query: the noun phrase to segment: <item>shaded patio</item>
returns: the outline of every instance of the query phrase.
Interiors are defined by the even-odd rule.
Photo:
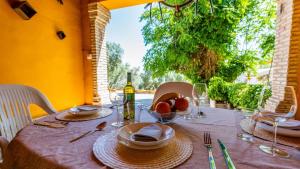
[[[152,1],[121,1],[109,0],[101,2],[94,0],[87,0],[65,1],[64,5],[59,4],[53,0],[43,4],[35,2],[30,2],[33,7],[35,7],[38,13],[29,21],[22,20],[10,7],[11,1],[2,1],[0,5],[3,9],[0,14],[1,18],[6,21],[1,24],[2,31],[1,36],[2,56],[0,61],[0,65],[2,74],[0,83],[10,84],[14,83],[27,85],[36,87],[48,96],[51,101],[58,110],[66,109],[75,105],[88,104],[99,104],[108,102],[107,79],[107,58],[103,41],[105,37],[105,28],[110,18],[110,10],[140,4]],[[289,91],[285,91],[285,86],[294,86],[298,95],[298,88],[299,80],[298,76],[299,54],[299,2],[291,0],[285,1],[278,0],[276,39],[276,49],[274,60],[272,75],[272,91],[273,95],[269,100],[268,105],[268,109],[283,112],[289,107],[289,100],[284,99],[289,95]],[[67,37],[63,40],[59,40],[56,35],[56,31],[64,31]],[[43,114],[39,110],[35,110],[33,116],[37,117]]]

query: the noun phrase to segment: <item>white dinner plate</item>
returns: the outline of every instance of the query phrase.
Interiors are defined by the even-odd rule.
[[[296,130],[288,129],[280,127],[278,127],[277,130],[277,134],[280,135],[291,137],[300,137],[300,130]],[[274,127],[270,125],[264,123],[258,122],[257,125],[257,127],[273,133],[274,133]]]
[[[134,124],[130,124],[121,128],[118,133],[118,135],[117,137],[121,144],[122,144],[131,148],[140,149],[154,149],[159,148],[168,144],[171,139],[175,136],[175,131],[170,127],[169,126],[157,123],[136,123]],[[136,132],[140,129],[144,127],[149,125],[153,125],[154,124],[162,128],[162,134],[161,138],[157,141],[146,142],[140,141],[136,141],[132,139],[131,135]]]
[[[279,122],[278,125],[278,127],[280,127],[288,129],[293,129],[298,130],[296,129],[300,130],[300,121],[292,119],[290,119],[288,120],[283,122]],[[263,120],[263,122],[269,125],[272,125],[272,122],[268,120]]]
[[[93,115],[97,113],[98,113],[99,109],[100,108],[89,106],[80,106],[72,108],[71,108],[68,113],[73,115],[76,116],[88,116]]]

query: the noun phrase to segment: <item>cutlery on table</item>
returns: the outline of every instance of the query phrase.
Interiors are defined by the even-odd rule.
[[[216,166],[212,152],[212,143],[211,139],[210,134],[209,132],[205,132],[204,135],[204,144],[207,148],[209,157],[208,157],[210,169],[216,169]]]
[[[64,124],[59,123],[55,123],[43,121],[33,121],[32,123],[33,125],[42,126],[53,128],[63,128],[67,126]]]
[[[223,156],[224,158],[228,169],[236,169],[232,160],[225,145],[218,139],[219,140],[217,140],[220,146],[221,151],[222,149]]]
[[[59,124],[68,125],[70,123],[66,121],[46,121],[48,120],[44,121],[45,122]]]
[[[88,131],[75,138],[69,141],[71,142],[71,143],[80,139],[88,135],[89,134],[91,134],[97,131],[100,131],[104,129],[102,128],[105,128],[107,123],[105,122],[101,122],[100,124],[96,126],[96,129]]]

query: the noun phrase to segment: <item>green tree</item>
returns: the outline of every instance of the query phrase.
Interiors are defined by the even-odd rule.
[[[266,36],[267,31],[274,28],[268,25],[273,24],[273,20],[269,20],[259,16],[260,12],[255,12],[255,8],[262,4],[266,4],[258,9],[265,10],[273,16],[273,6],[269,6],[262,0],[213,0],[214,13],[210,13],[210,5],[208,0],[199,0],[197,15],[195,13],[195,4],[182,10],[181,17],[174,16],[174,11],[163,7],[163,19],[158,8],[153,8],[151,18],[148,10],[141,17],[141,21],[146,21],[142,30],[144,38],[145,44],[151,46],[144,57],[144,65],[147,70],[152,72],[154,77],[159,77],[164,75],[168,72],[173,71],[180,73],[186,76],[194,82],[206,82],[215,75],[223,77],[227,81],[233,81],[242,73],[250,69],[254,69],[254,65],[258,64],[259,56],[256,54],[267,55],[271,55],[272,47],[273,42],[271,37],[272,31]],[[260,43],[261,45],[257,46],[257,51],[247,48],[240,48],[239,40],[244,39],[248,39],[248,44],[255,43],[254,38],[250,38],[249,34],[254,37],[260,32],[259,40],[267,43]],[[249,23],[250,19],[259,20],[260,25],[255,25],[255,22]]]
[[[151,71],[146,71],[140,74],[141,82],[138,87],[139,89],[152,90],[156,89],[159,85],[166,82],[175,81],[189,81],[183,75],[175,73],[176,72],[170,72],[166,74],[162,77],[153,78],[152,73]]]
[[[247,56],[246,58],[252,61],[249,61],[247,67],[249,68],[247,74],[256,73],[256,69],[259,67],[265,67],[265,65],[270,66],[271,61],[274,54],[275,44],[275,38],[276,16],[276,1],[270,0],[252,0],[254,1],[249,1],[249,3],[246,16],[242,19],[237,30],[237,40],[238,44],[239,54]]]
[[[108,64],[108,76],[109,88],[115,88],[119,89],[123,87],[126,83],[126,72],[129,71],[129,65],[127,64],[123,64],[122,61],[122,56],[124,52],[124,51],[119,44],[112,42],[107,42],[107,46]]]
[[[133,82],[134,85],[138,85],[140,82],[139,70],[140,71],[138,67],[131,68],[129,64],[123,63],[122,62],[122,56],[124,53],[124,51],[120,45],[114,42],[107,42],[107,46],[108,64],[108,76],[109,88],[120,89],[122,89],[126,84],[127,76],[127,72],[132,72]]]
[[[122,55],[124,54],[124,50],[121,48],[120,44],[119,44],[112,42],[107,42],[106,45],[107,49],[108,61],[109,65],[108,63],[108,72],[111,73],[109,72],[114,72],[122,62],[121,59]]]

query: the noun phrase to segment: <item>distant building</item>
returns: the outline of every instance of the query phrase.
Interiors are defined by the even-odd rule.
[[[268,79],[269,70],[271,69],[268,68],[262,68],[257,70],[257,74],[251,74],[250,76],[245,73],[239,76],[236,80],[236,82],[243,83],[254,84],[263,83],[267,81]]]

